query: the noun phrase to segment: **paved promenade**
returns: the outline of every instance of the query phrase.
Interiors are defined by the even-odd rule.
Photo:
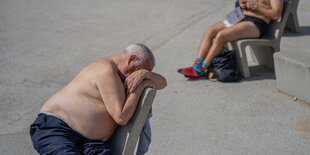
[[[226,83],[214,82],[204,79],[190,81],[176,73],[177,69],[191,64],[196,54],[204,29],[222,19],[233,7],[233,0],[194,0],[190,1],[182,0],[137,0],[127,1],[123,0],[87,1],[78,0],[54,1],[41,0],[17,1],[0,1],[0,154],[36,154],[31,147],[31,142],[27,133],[31,124],[43,103],[52,95],[67,84],[81,69],[90,63],[102,57],[119,54],[126,47],[133,43],[140,42],[145,44],[153,50],[157,63],[154,71],[164,75],[168,81],[168,88],[158,92],[153,104],[153,116],[151,120],[152,132],[152,141],[148,155],[174,154],[179,155],[200,154],[310,154],[310,105],[280,92],[275,88],[275,75],[273,71],[262,67],[255,66],[251,67],[252,77],[237,83]],[[300,0],[298,11],[299,22],[301,27],[301,34],[286,32],[282,39],[281,50],[292,51],[301,50],[310,52],[310,0]]]

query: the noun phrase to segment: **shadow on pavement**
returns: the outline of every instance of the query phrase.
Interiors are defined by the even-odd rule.
[[[222,82],[225,83],[242,83],[244,81],[253,81],[266,80],[271,79],[275,80],[276,79],[275,75],[274,70],[268,68],[263,66],[255,65],[257,66],[251,66],[249,67],[250,71],[251,77],[246,79],[242,78],[242,80],[235,82]],[[202,78],[194,79],[187,79],[187,81],[194,81],[207,80],[213,82],[221,82],[214,79],[208,79],[205,77],[200,77]]]
[[[243,80],[246,81],[254,81],[270,79],[274,79],[274,80],[276,79],[275,75],[274,70],[268,68],[263,66],[252,66],[250,67],[250,71],[251,77]]]
[[[288,37],[297,37],[310,35],[310,26],[300,26],[300,33],[296,33],[292,32],[286,30],[284,34],[283,35],[283,36]]]

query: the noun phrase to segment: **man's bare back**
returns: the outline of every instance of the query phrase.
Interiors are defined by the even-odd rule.
[[[116,67],[110,59],[111,58],[103,58],[91,64],[85,68],[64,88],[58,92],[47,101],[43,106],[39,112],[49,112],[59,116],[72,128],[80,133],[87,138],[92,139],[99,139],[103,141],[108,140],[113,133],[117,125],[117,124],[109,114],[102,99],[101,95],[96,84],[97,82],[105,78],[100,76],[100,71],[106,68],[114,68]],[[107,78],[117,78],[119,82],[122,82],[119,76],[116,76]],[[124,96],[126,92],[122,92],[122,96]]]

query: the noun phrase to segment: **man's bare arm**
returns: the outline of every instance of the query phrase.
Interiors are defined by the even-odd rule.
[[[134,91],[135,88],[145,79],[151,80],[152,81],[154,85],[156,90],[162,89],[166,87],[167,85],[166,79],[161,75],[157,73],[148,71],[148,70],[141,69],[134,72],[126,78],[125,83],[126,88],[127,86],[127,94],[128,94]]]
[[[277,21],[281,16],[284,0],[270,0],[270,2],[271,8],[267,8],[263,6],[261,2],[257,2],[257,0],[247,0],[247,9],[255,12],[259,12],[262,15],[273,20]]]
[[[152,81],[150,80],[143,80],[133,92],[128,95],[123,109],[123,112],[125,116],[124,124],[120,124],[120,125],[124,125],[127,124],[127,123],[133,115],[136,109],[138,102],[143,91],[145,87],[150,87],[154,88],[154,85]],[[132,103],[134,104],[131,104]]]
[[[102,99],[106,107],[108,112],[117,124],[121,125],[125,125],[132,116],[137,106],[138,101],[143,91],[143,89],[147,86],[153,86],[152,82],[150,80],[146,81],[144,81],[137,87],[133,93],[129,94],[129,95],[126,99],[124,86],[117,72],[113,68],[113,66],[109,65],[105,65],[105,69],[102,71],[98,71],[95,82],[99,90],[102,97]]]
[[[161,75],[157,73],[148,71],[146,70],[144,70],[145,78],[153,81],[154,85],[156,90],[159,90],[165,88],[167,86],[167,82],[165,78]]]

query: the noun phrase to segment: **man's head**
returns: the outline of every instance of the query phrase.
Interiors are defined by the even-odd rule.
[[[154,68],[155,64],[155,59],[153,54],[149,48],[143,44],[137,43],[138,44],[133,44],[127,47],[123,53],[124,54],[127,56],[127,62],[126,62],[128,66],[128,71],[127,71],[129,74],[137,70],[142,69],[146,69],[150,71]]]

